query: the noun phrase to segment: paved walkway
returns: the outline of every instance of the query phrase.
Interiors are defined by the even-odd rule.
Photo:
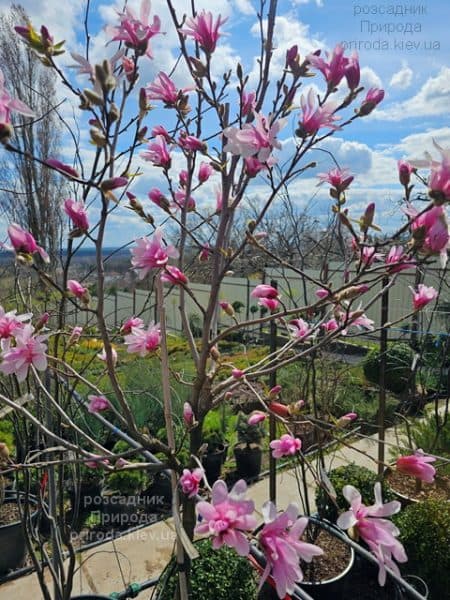
[[[168,519],[157,523],[82,553],[79,557],[79,564],[74,582],[73,595],[92,592],[107,595],[113,592],[123,591],[131,582],[141,582],[159,575],[172,554],[175,538],[175,534],[172,522]],[[326,458],[327,468],[340,466],[352,462],[376,470],[376,463],[368,457],[375,457],[377,452],[376,437],[361,439],[353,444],[353,448],[342,447],[329,453]],[[23,598],[37,600],[42,597],[36,576],[32,574],[0,586],[0,600],[18,600]],[[293,471],[288,470],[277,473],[277,507],[283,509],[291,502],[299,503],[298,484]],[[249,495],[255,502],[256,508],[260,513],[262,505],[268,498],[268,477],[251,486]],[[312,475],[307,473],[307,484],[311,492],[310,496],[313,500],[315,485]],[[395,435],[393,430],[387,430],[386,441],[396,443]],[[387,447],[385,455],[389,456]]]

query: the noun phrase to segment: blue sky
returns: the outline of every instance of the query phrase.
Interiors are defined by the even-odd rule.
[[[349,198],[349,205],[358,216],[369,201],[377,201],[378,221],[391,224],[401,192],[397,183],[396,162],[398,158],[422,158],[425,150],[433,151],[432,138],[450,148],[450,37],[447,32],[450,19],[450,4],[445,0],[359,2],[354,0],[280,0],[275,35],[274,73],[282,68],[286,49],[297,43],[302,56],[316,49],[331,50],[339,42],[345,42],[352,50],[357,46],[362,72],[362,83],[366,88],[381,87],[386,91],[385,100],[373,114],[338,132],[323,144],[324,148],[331,150],[342,167],[349,167],[356,176]],[[260,3],[256,0],[197,0],[197,9],[214,7],[214,11],[229,18],[223,29],[228,35],[221,38],[216,53],[216,76],[228,68],[234,68],[239,59],[248,73],[254,69],[258,45],[255,23],[255,9]],[[67,49],[82,53],[84,2],[80,0],[23,0],[23,5],[29,13],[35,26],[45,23],[57,39],[67,39]],[[165,35],[154,39],[154,61],[148,61],[141,71],[141,85],[151,82],[158,71],[170,69],[176,57],[174,32],[169,20],[164,0],[152,0],[152,14],[160,14]],[[123,3],[91,0],[91,54],[94,61],[114,51],[112,45],[105,49],[106,35],[103,27],[116,21],[116,11]],[[319,162],[316,171],[291,185],[291,195],[299,205],[306,206],[311,196],[317,194],[312,211],[324,215],[329,208],[328,193],[325,188],[317,189],[316,173],[326,171],[331,165],[326,155],[316,152],[313,158]],[[122,243],[146,232],[144,225],[137,225],[130,211],[119,207],[111,221],[106,241],[109,246]],[[159,183],[158,175],[145,162],[145,174],[133,188],[143,200],[148,190]],[[295,122],[294,116],[284,132],[283,158],[289,154]],[[167,117],[167,111],[153,111],[147,119],[150,127]],[[200,202],[213,204],[214,182],[205,187]],[[174,5],[180,13],[189,10],[190,0],[175,0]],[[319,74],[304,84],[324,89],[322,78]],[[264,196],[265,190],[262,180],[253,187],[254,197]],[[82,148],[83,154],[88,162],[92,152],[87,139]],[[73,63],[68,53],[59,59],[63,67]],[[68,139],[64,151],[69,162],[73,150]],[[180,85],[187,83],[181,70],[176,76]],[[11,3],[0,0],[0,10],[6,10]],[[86,86],[88,81],[78,78],[77,85]],[[71,108],[67,103],[66,114],[70,118]],[[140,3],[130,0],[130,5],[136,7]],[[61,86],[60,95],[66,94]]]

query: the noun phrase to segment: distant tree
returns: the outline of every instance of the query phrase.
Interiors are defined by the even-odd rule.
[[[14,97],[19,98],[34,110],[37,118],[32,127],[24,127],[25,118],[17,113],[13,115],[14,133],[11,142],[23,152],[44,160],[49,157],[58,157],[61,150],[62,128],[60,119],[55,109],[56,88],[54,71],[45,67],[34,54],[22,44],[19,37],[14,30],[14,25],[27,23],[28,18],[24,8],[19,5],[13,5],[8,13],[0,15],[0,65],[8,84],[9,90]],[[2,153],[3,157],[0,163],[0,203],[2,214],[8,222],[15,222],[29,230],[40,244],[45,247],[50,257],[50,265],[56,266],[61,241],[62,223],[62,202],[65,184],[62,178],[35,160],[30,160],[20,154],[12,153]]]

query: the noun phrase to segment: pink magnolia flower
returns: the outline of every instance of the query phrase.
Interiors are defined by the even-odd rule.
[[[109,465],[110,464],[109,460],[105,458],[100,455],[95,454],[91,454],[91,460],[87,460],[84,464],[88,467],[92,469],[98,469]]]
[[[266,284],[258,284],[255,288],[250,294],[252,298],[265,298],[276,299],[279,297],[279,293],[277,289],[270,285]]]
[[[270,447],[272,450],[272,456],[277,459],[286,456],[291,456],[296,454],[301,449],[302,445],[301,440],[292,436],[291,434],[284,434],[278,440],[274,440],[270,443]]]
[[[321,324],[321,326],[327,333],[330,332],[334,331],[339,328],[339,324],[335,318],[333,318]]]
[[[67,164],[63,163],[57,159],[53,158],[49,158],[44,161],[46,165],[51,167],[62,172],[63,174],[67,175],[72,178],[79,178],[80,176],[77,170]]]
[[[422,449],[417,449],[413,455],[403,456],[398,457],[396,462],[397,470],[417,478],[427,483],[433,483],[436,472],[435,468],[430,463],[435,462],[436,458],[434,457],[425,455]]]
[[[277,299],[269,298],[260,298],[258,302],[258,305],[264,308],[265,308],[271,312],[275,312],[278,308],[280,303]]]
[[[354,178],[354,176],[350,175],[348,169],[341,169],[335,168],[326,173],[322,173],[318,174],[319,179],[323,182],[327,182],[336,189],[339,193],[343,191],[350,185]]]
[[[76,297],[80,299],[86,299],[86,298],[89,294],[88,289],[80,284],[78,281],[74,280],[68,280],[67,283],[67,287],[68,291],[74,295]]]
[[[14,251],[18,257],[24,256],[28,262],[33,254],[37,252],[45,262],[49,262],[49,257],[45,250],[37,244],[32,234],[22,228],[13,222],[8,228],[8,233],[12,246],[13,251]]]
[[[198,151],[203,153],[207,151],[207,144],[198,138],[192,135],[189,135],[185,132],[181,132],[178,139],[178,143],[180,147],[187,151],[194,152]]]
[[[184,188],[186,187],[189,179],[189,174],[187,170],[184,169],[180,171],[179,176],[179,185]]]
[[[210,244],[206,243],[202,247],[198,257],[200,262],[205,262],[209,260],[211,253],[212,255],[212,250],[209,245]]]
[[[256,93],[253,91],[248,93],[244,92],[242,93],[241,106],[241,110],[242,116],[246,117],[247,116],[253,113],[256,105]]]
[[[300,540],[308,523],[308,517],[300,517],[297,505],[291,503],[285,511],[277,515],[276,506],[271,502],[266,502],[262,508],[265,524],[260,533],[258,539],[267,561],[261,580],[260,585],[271,575],[275,583],[277,593],[279,598],[285,598],[286,594],[292,593],[295,583],[303,580],[303,575],[300,565],[300,560],[311,562],[314,556],[323,555],[323,550],[315,545]]]
[[[243,370],[237,368],[233,368],[231,373],[232,377],[236,379],[238,379],[242,378],[245,374]]]
[[[197,468],[191,471],[188,469],[183,469],[183,473],[179,480],[183,493],[187,495],[190,499],[191,498],[197,495],[199,490],[199,487],[204,475],[204,470],[201,468]]]
[[[210,163],[205,162],[201,162],[200,165],[198,172],[198,179],[200,183],[205,183],[209,179],[213,172],[213,169]]]
[[[307,59],[311,65],[321,71],[324,76],[330,90],[334,89],[341,81],[346,74],[346,71],[349,67],[349,59],[344,56],[344,47],[338,43],[331,54],[327,53],[328,62],[322,58],[319,54],[308,54]],[[352,63],[352,68],[355,69],[354,63]],[[359,62],[354,57],[353,61]]]
[[[113,366],[116,366],[118,359],[118,357],[117,352],[114,347],[111,347],[111,354]],[[96,355],[98,359],[106,363],[107,361],[107,357],[105,348],[103,345],[102,352]]]
[[[15,333],[18,329],[22,329],[24,326],[23,322],[28,320],[32,317],[32,313],[27,313],[22,315],[18,315],[16,310],[6,312],[0,304],[0,340],[5,340],[10,338],[15,335]]]
[[[148,194],[149,199],[155,204],[167,212],[171,211],[170,210],[170,204],[168,200],[161,191],[157,188],[152,188]]]
[[[88,412],[93,414],[101,412],[110,409],[110,403],[107,398],[103,396],[93,395],[89,395],[88,398],[89,401]]]
[[[140,154],[144,160],[150,161],[154,166],[158,166],[163,168],[167,170],[171,165],[171,158],[169,150],[167,146],[165,138],[161,135],[157,135],[154,141],[149,143],[146,150]]]
[[[337,521],[339,527],[346,530],[354,528],[378,560],[379,566],[379,573],[378,580],[380,585],[384,585],[386,580],[386,566],[399,575],[399,570],[393,559],[399,562],[406,562],[407,558],[403,546],[396,538],[400,532],[391,521],[383,518],[398,513],[401,507],[400,502],[394,501],[382,504],[381,485],[378,481],[374,487],[375,501],[374,505],[367,507],[363,504],[359,491],[351,485],[344,486],[343,491],[344,496],[351,506],[350,510],[340,515]]]
[[[358,418],[358,417],[357,413],[353,412],[349,412],[338,419],[336,423],[337,427],[345,427]]]
[[[137,77],[136,76],[136,69],[135,62],[131,58],[126,56],[122,56],[122,67],[126,78],[129,82],[133,82]]]
[[[0,370],[5,375],[15,374],[19,382],[25,381],[29,368],[32,364],[38,371],[43,371],[47,368],[46,347],[45,342],[48,335],[35,335],[35,330],[31,324],[26,324],[22,328],[16,329],[14,333],[15,339],[15,346],[10,348],[4,352]]]
[[[398,160],[397,164],[398,166],[399,179],[400,183],[404,186],[409,186],[411,173],[415,172],[415,168],[408,162],[404,160]]]
[[[157,228],[151,238],[141,238],[136,240],[136,247],[131,249],[132,257],[131,263],[133,267],[138,273],[139,279],[143,279],[151,269],[164,267],[170,258],[178,258],[178,251],[172,245],[166,246],[162,246],[162,239],[163,233],[161,229]]]
[[[193,212],[196,208],[196,204],[195,200],[191,195],[187,196],[186,190],[180,189],[175,192],[175,207],[186,210],[186,212]]]
[[[322,288],[320,288],[315,291],[315,295],[320,299],[324,299],[330,296],[330,294],[329,290]]]
[[[354,51],[348,60],[344,73],[348,86],[351,91],[355,90],[359,86],[360,80],[360,68],[357,51]]]
[[[367,246],[362,246],[359,258],[363,264],[370,266],[373,262],[381,260],[383,255],[380,253],[376,252],[375,247]]]
[[[224,544],[235,549],[239,555],[246,556],[249,552],[249,542],[244,532],[253,530],[258,522],[253,515],[254,509],[254,501],[244,499],[248,487],[244,480],[239,480],[229,493],[224,481],[219,480],[214,483],[212,490],[212,502],[201,501],[197,503],[197,511],[202,520],[199,525],[195,528],[195,532],[201,535],[206,534],[213,536],[212,545],[214,549],[218,549]]]
[[[228,316],[233,317],[235,316],[235,311],[232,305],[232,304],[227,301],[219,301],[219,305],[222,309]]]
[[[268,406],[269,410],[273,413],[283,418],[286,418],[290,416],[290,409],[288,405],[282,404],[279,402],[271,401]]]
[[[158,126],[153,127],[151,131],[151,135],[154,137],[160,135],[164,138],[167,143],[171,143],[173,140],[172,138],[164,126],[160,125],[156,125]]]
[[[393,246],[386,257],[385,262],[388,272],[392,274],[414,267],[416,263],[414,259],[408,257],[408,254],[404,252],[403,246]]]
[[[112,41],[123,41],[127,47],[134,49],[138,54],[142,55],[146,54],[149,58],[153,58],[149,43],[150,39],[160,32],[160,20],[158,16],[154,16],[153,23],[149,24],[149,18],[151,5],[150,0],[142,0],[140,8],[140,17],[138,18],[132,9],[127,6],[123,13],[118,13],[120,24],[118,27],[108,27],[107,30],[112,37]]]
[[[174,107],[179,99],[179,94],[183,92],[177,89],[175,85],[169,77],[164,72],[160,71],[153,82],[145,87],[147,99],[150,100],[159,100],[163,101],[166,107]]]
[[[183,419],[185,424],[189,427],[193,425],[195,419],[192,407],[189,402],[185,402],[183,406]]]
[[[124,343],[128,346],[127,351],[129,353],[138,353],[142,358],[148,354],[157,350],[161,342],[161,336],[159,324],[155,324],[153,322],[149,324],[148,329],[140,328],[132,328],[131,333],[124,337]]]
[[[89,229],[89,225],[88,221],[87,214],[83,201],[76,201],[72,199],[66,199],[64,202],[64,211],[69,217],[72,221],[75,228],[79,229],[82,233]]]
[[[370,114],[374,109],[383,99],[385,94],[384,90],[376,88],[372,88],[368,90],[366,97],[360,107],[358,111],[359,116],[366,116]]]
[[[419,251],[427,255],[436,255],[440,254],[441,260],[441,264],[444,268],[447,260],[447,251],[450,241],[449,227],[447,222],[445,210],[443,206],[434,206],[429,210],[420,215],[414,207],[410,205],[405,211],[408,216],[412,218],[411,225],[412,232],[416,242],[419,246]]]
[[[261,422],[265,420],[267,415],[264,413],[260,411],[255,411],[249,416],[248,421],[247,421],[249,425],[256,425]]]
[[[428,287],[423,284],[419,284],[416,292],[410,285],[410,288],[413,294],[413,306],[415,310],[420,310],[425,307],[428,303],[432,302],[438,296],[438,292],[432,286]]]
[[[282,390],[282,386],[279,384],[277,384],[269,390],[269,396],[273,398],[279,397],[278,396]]]
[[[300,137],[305,137],[315,135],[322,127],[327,127],[333,130],[341,129],[333,123],[341,118],[334,114],[337,107],[337,103],[329,101],[319,107],[315,93],[311,87],[306,98],[303,94],[301,97],[301,105],[303,116],[301,121],[299,121],[299,127],[295,133]]]
[[[24,103],[21,100],[13,99],[5,88],[5,83],[4,74],[0,68],[0,139],[4,139],[10,137],[12,130],[11,125],[10,127],[11,120],[10,116],[12,112],[17,112],[28,117],[34,117],[34,112]]]
[[[300,318],[289,321],[288,326],[294,338],[300,339],[304,339],[310,334],[311,330],[306,322],[303,319]]]
[[[77,343],[81,336],[83,331],[83,327],[79,326],[74,326],[67,342],[68,346]]]
[[[274,148],[281,149],[281,143],[276,139],[279,132],[287,123],[287,119],[278,119],[272,123],[269,118],[260,113],[256,113],[254,123],[248,123],[244,124],[242,129],[231,127],[226,128],[223,132],[227,139],[227,143],[224,147],[224,151],[247,158],[252,156],[257,158],[262,163],[267,162]]]
[[[260,171],[266,169],[272,165],[274,161],[272,161],[272,164],[269,164],[270,157],[265,163],[260,161],[255,157],[248,157],[244,158],[244,165],[246,174],[251,178],[255,177]]]
[[[144,322],[141,318],[133,316],[125,320],[120,329],[120,333],[126,335],[131,333],[132,328],[143,328],[144,326]]]
[[[426,155],[428,160],[419,160],[413,162],[416,167],[428,166],[431,169],[428,181],[429,194],[436,204],[442,204],[446,201],[450,200],[450,150],[442,148],[434,139],[433,144],[440,153],[442,157],[442,161],[440,162],[432,159],[431,155],[427,151]]]
[[[374,321],[370,319],[359,309],[358,310],[349,312],[348,317],[349,326],[342,332],[344,336],[347,332],[347,329],[352,326],[365,329],[370,331],[374,329]]]
[[[175,266],[165,265],[164,269],[161,273],[161,281],[174,285],[184,285],[188,283],[188,279],[184,273],[180,269]]]
[[[222,19],[220,14],[214,23],[212,12],[203,10],[193,18],[188,18],[185,22],[184,28],[178,31],[188,37],[190,37],[197,41],[203,50],[208,54],[214,53],[218,39],[222,35],[219,33],[219,29],[227,20],[227,18]]]

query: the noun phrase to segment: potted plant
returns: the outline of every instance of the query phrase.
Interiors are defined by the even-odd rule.
[[[195,544],[200,556],[192,562],[191,573],[191,600],[248,600],[257,597],[257,584],[254,570],[247,559],[238,555],[235,551],[225,546],[217,550],[213,549],[210,540],[200,540]],[[177,579],[176,563],[173,559],[168,565],[160,578],[156,593],[156,600],[172,600],[175,596],[175,591]]]
[[[24,495],[22,492],[5,491],[5,481],[1,471],[8,465],[9,457],[9,449],[5,443],[0,443],[0,547],[2,550],[0,553],[0,576],[23,565],[26,553],[26,541],[22,519],[24,513],[34,521],[37,515],[36,509],[31,515],[29,511],[25,510]],[[35,507],[37,503],[35,498],[28,496],[26,498],[28,506]],[[22,503],[22,510],[18,505]]]
[[[240,413],[237,420],[236,429],[238,438],[238,442],[234,447],[234,454],[236,462],[237,476],[238,479],[253,479],[259,476],[261,469],[262,452],[261,441],[265,433],[262,422],[252,423],[246,415]]]
[[[140,521],[139,513],[143,507],[143,503],[140,495],[145,487],[147,482],[147,475],[144,470],[121,468],[108,475],[105,479],[105,486],[102,493],[102,525],[109,527],[129,528],[131,526],[137,525]],[[125,442],[121,440],[116,443],[113,449],[113,453],[122,453],[129,450],[129,445]]]
[[[222,466],[226,459],[228,445],[224,435],[218,428],[213,428],[205,431],[203,435],[203,443],[206,444],[206,450],[202,458],[202,463],[208,483],[211,485],[220,477]]]

